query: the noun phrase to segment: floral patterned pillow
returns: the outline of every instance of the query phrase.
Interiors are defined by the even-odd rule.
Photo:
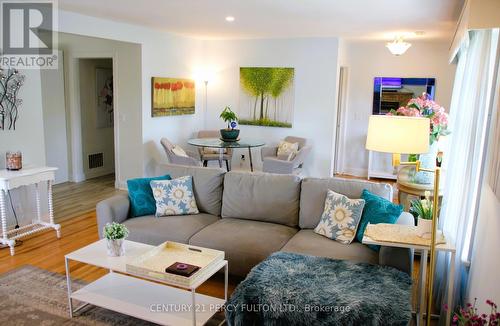
[[[319,234],[344,244],[350,244],[355,237],[357,228],[361,219],[363,208],[366,202],[362,199],[351,199],[341,194],[339,194],[329,189],[325,201],[324,210],[319,222],[314,231]]]
[[[154,180],[150,182],[152,190],[156,203],[156,217],[164,216],[199,214],[199,211],[194,196],[192,182],[192,176],[186,176],[171,180],[160,180],[158,181]]]

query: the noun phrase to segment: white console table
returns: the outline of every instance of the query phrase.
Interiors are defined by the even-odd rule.
[[[55,178],[55,172],[58,168],[48,167],[28,167],[18,171],[0,170],[0,205],[1,231],[0,243],[10,246],[10,255],[15,255],[15,245],[16,239],[44,230],[52,228],[56,231],[57,237],[60,238],[60,225],[54,223],[52,195],[52,185]],[[29,185],[35,185],[36,207],[36,219],[29,224],[21,226],[20,228],[9,230],[7,228],[7,199],[8,191],[12,189]],[[43,221],[41,214],[40,183],[47,182],[47,193],[49,220],[48,222]]]

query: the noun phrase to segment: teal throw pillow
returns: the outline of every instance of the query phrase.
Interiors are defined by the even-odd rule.
[[[148,178],[139,178],[127,180],[127,184],[130,202],[130,207],[131,217],[135,217],[147,215],[154,215],[156,211],[156,203],[151,189],[150,182],[154,180],[170,180],[171,178],[168,174],[163,176]]]
[[[314,232],[344,244],[350,244],[354,239],[356,234],[356,230],[361,219],[363,209],[365,202],[363,199],[351,199],[341,194],[339,194],[331,190],[328,190],[323,213],[318,224],[314,230]]]
[[[365,200],[365,204],[360,223],[357,231],[356,238],[360,243],[362,241],[365,230],[368,223],[373,224],[384,223],[395,224],[404,209],[401,205],[397,205],[386,199],[372,193],[365,189],[362,192],[361,198]],[[378,252],[381,246],[367,245],[372,249]]]

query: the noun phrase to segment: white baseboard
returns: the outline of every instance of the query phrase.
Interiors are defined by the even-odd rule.
[[[115,188],[122,190],[126,190],[128,189],[127,186],[126,181],[123,181],[115,180]]]
[[[343,170],[342,174],[353,175],[353,176],[362,177],[367,177],[368,175],[368,171],[367,169],[359,168],[348,167],[344,167]]]

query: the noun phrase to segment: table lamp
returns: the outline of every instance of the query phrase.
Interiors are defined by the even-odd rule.
[[[429,148],[429,136],[430,122],[429,118],[385,115],[372,115],[369,119],[366,149],[379,152],[390,153],[393,155],[392,162],[394,167],[401,165],[414,165],[417,172],[422,171],[435,173],[434,180],[433,204],[432,219],[432,226],[430,250],[430,264],[428,288],[427,315],[427,325],[430,325],[431,315],[433,283],[435,264],[435,250],[438,202],[440,172],[440,168],[432,169],[426,169],[420,168],[420,162],[401,162],[401,154],[420,154],[428,152]]]

